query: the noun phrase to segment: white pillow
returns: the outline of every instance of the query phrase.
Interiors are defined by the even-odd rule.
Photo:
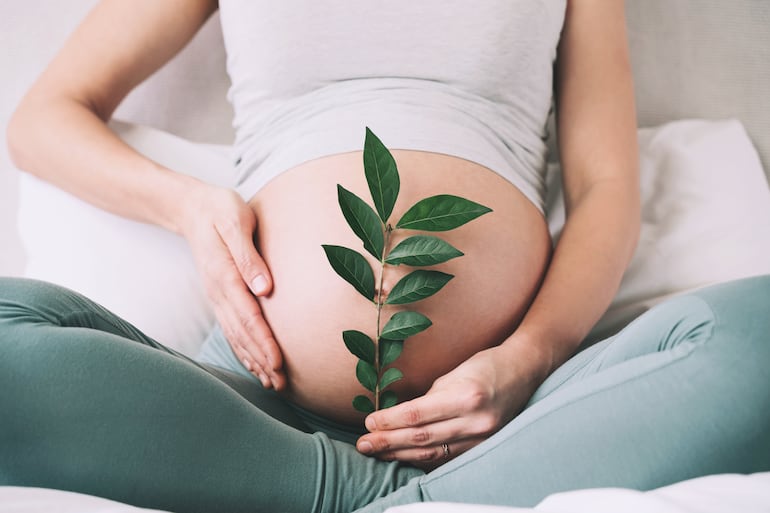
[[[757,153],[741,123],[736,120],[709,121],[705,120],[682,120],[651,128],[639,130],[642,225],[638,247],[610,308],[589,336],[589,341],[599,339],[616,331],[654,304],[671,295],[710,284],[755,275],[770,273],[770,190]],[[564,221],[564,206],[560,184],[559,165],[550,165],[548,177],[547,214],[552,235],[558,238]]]
[[[389,508],[385,513],[602,513],[606,512],[643,513],[721,513],[730,512],[753,513],[767,513],[770,499],[770,472],[745,475],[723,474],[695,478],[645,492],[619,488],[601,488],[577,490],[554,494],[546,498],[534,508],[523,508],[440,502],[418,503]],[[44,511],[55,511],[62,513],[163,513],[157,510],[137,508],[101,498],[66,491],[19,487],[0,487],[0,509],[5,513],[20,513]]]
[[[616,330],[666,296],[721,281],[770,272],[770,190],[753,146],[739,122],[688,120],[639,131],[643,224],[638,248],[612,305],[590,336],[594,340]],[[86,294],[131,322],[156,339],[187,354],[195,355],[214,318],[183,239],[160,229],[107,214],[47,184],[26,176],[21,189],[20,231],[30,261],[25,275],[60,283]],[[221,185],[235,183],[227,148],[192,143],[158,130],[134,125],[116,124],[116,131],[130,144],[166,166]],[[564,217],[558,166],[551,166],[548,177],[549,187],[547,210],[551,232],[558,238]]]
[[[77,290],[121,316],[158,341],[193,357],[213,324],[213,314],[184,239],[161,228],[128,220],[106,212],[29,175],[22,175],[20,194],[19,230],[28,258],[24,276],[53,282]],[[111,126],[127,143],[154,160],[172,169],[212,183],[227,186],[234,184],[234,169],[230,160],[229,147],[193,143],[154,128],[118,122]],[[183,202],[185,198],[168,197],[169,202]]]

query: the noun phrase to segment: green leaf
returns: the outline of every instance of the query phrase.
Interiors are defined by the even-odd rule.
[[[403,340],[390,340],[381,338],[379,343],[380,361],[380,365],[384,367],[396,360],[400,355],[403,349]]]
[[[379,387],[380,391],[381,391],[388,387],[390,384],[403,378],[403,373],[399,369],[393,368],[388,368],[383,374],[381,378],[379,383]]]
[[[365,249],[377,259],[381,261],[384,248],[383,226],[373,209],[360,198],[351,192],[338,185],[338,202],[344,217],[353,231],[362,241]]]
[[[397,396],[394,392],[389,390],[382,393],[380,399],[380,408],[383,409],[389,408],[397,404],[398,402]]]
[[[352,402],[353,406],[356,410],[367,414],[373,412],[375,409],[373,403],[367,396],[359,395],[354,398]]]
[[[453,278],[453,275],[431,270],[418,270],[410,273],[401,279],[393,288],[387,297],[386,304],[405,304],[415,302],[426,298],[438,292],[447,282]]]
[[[352,330],[343,331],[343,339],[346,346],[351,353],[361,359],[373,365],[375,362],[375,346],[370,337],[360,331]]]
[[[463,253],[455,248],[451,245],[438,237],[423,235],[417,235],[408,238],[399,243],[389,254],[385,260],[386,264],[397,265],[404,264],[412,266],[427,266],[439,264],[463,255]]]
[[[397,223],[396,228],[400,228],[430,231],[447,231],[458,227],[482,215],[492,211],[487,207],[463,198],[451,195],[437,195],[419,201],[408,210]]]
[[[400,181],[395,160],[390,152],[374,133],[367,126],[364,147],[363,157],[365,174],[375,206],[382,222],[386,223],[392,212],[400,187]]]
[[[374,392],[377,382],[377,374],[373,365],[363,360],[359,360],[356,367],[356,375],[360,383],[368,390]]]
[[[424,330],[431,326],[432,322],[425,316],[417,312],[409,311],[395,313],[387,323],[381,333],[381,337],[391,340],[403,340]]]
[[[322,245],[330,264],[337,274],[350,284],[369,301],[374,301],[375,287],[375,281],[373,272],[370,266],[364,257],[355,251],[341,246],[327,245]]]

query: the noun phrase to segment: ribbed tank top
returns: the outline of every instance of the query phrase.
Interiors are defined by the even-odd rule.
[[[362,149],[366,126],[370,127],[389,148],[427,151],[450,155],[475,162],[503,176],[521,190],[538,208],[543,209],[546,125],[553,99],[553,67],[567,0],[270,0],[219,0],[227,57],[227,68],[232,84],[228,95],[233,107],[240,195],[247,199],[277,175],[310,159]]]

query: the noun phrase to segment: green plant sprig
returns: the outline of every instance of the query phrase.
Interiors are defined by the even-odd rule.
[[[403,373],[392,365],[401,354],[406,339],[423,331],[432,325],[431,319],[416,311],[397,311],[382,327],[382,310],[385,305],[402,305],[416,302],[434,295],[452,279],[453,275],[434,270],[415,269],[398,281],[385,299],[382,293],[386,266],[404,265],[415,267],[435,266],[464,254],[442,239],[429,235],[413,235],[403,240],[391,249],[389,243],[395,230],[416,230],[434,232],[449,231],[491,211],[488,207],[457,196],[443,194],[422,199],[406,211],[394,226],[388,222],[400,190],[400,180],[395,160],[389,150],[370,129],[366,128],[363,157],[365,175],[375,208],[338,184],[338,202],[344,217],[356,236],[362,241],[364,249],[380,262],[379,286],[375,285],[374,272],[365,257],[356,251],[342,246],[322,245],[328,260],[334,271],[377,307],[376,338],[356,330],[347,330],[342,333],[343,341],[350,352],[359,359],[356,368],[357,379],[373,396],[358,395],[353,400],[353,408],[365,413],[394,406],[399,401],[394,391],[385,389],[403,377]]]

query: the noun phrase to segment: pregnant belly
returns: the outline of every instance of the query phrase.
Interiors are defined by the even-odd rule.
[[[355,378],[356,357],[349,353],[342,340],[341,331],[355,329],[376,337],[377,308],[333,272],[320,245],[327,244],[347,246],[365,255],[379,279],[380,263],[370,256],[348,226],[337,204],[336,184],[340,184],[371,204],[360,153],[348,153],[315,160],[294,168],[273,180],[250,201],[259,221],[257,244],[271,271],[275,283],[273,293],[259,302],[282,350],[289,383],[285,395],[300,406],[340,422],[358,424],[364,417],[350,405],[354,396],[368,393]],[[393,224],[415,201],[437,194],[455,194],[491,207],[494,211],[452,231],[436,234],[466,254],[434,268],[455,276],[441,291],[429,298],[403,307],[387,306],[382,311],[383,324],[394,312],[407,309],[419,311],[433,321],[432,327],[406,340],[401,357],[394,363],[406,376],[391,387],[402,401],[424,394],[435,380],[477,352],[501,343],[516,327],[537,290],[548,261],[551,245],[545,221],[539,211],[511,184],[485,168],[461,159],[427,152],[395,151],[402,187],[391,218]],[[386,266],[382,290],[387,291],[413,268]],[[396,230],[389,246],[419,232]]]

